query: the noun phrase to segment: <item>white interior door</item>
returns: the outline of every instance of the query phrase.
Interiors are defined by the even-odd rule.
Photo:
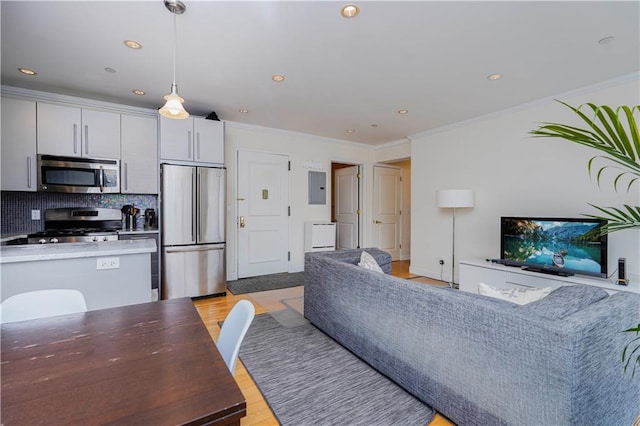
[[[238,232],[238,277],[242,278],[284,272],[288,271],[288,211],[289,205],[288,182],[289,176],[287,156],[267,153],[247,151],[238,151],[238,183],[237,206],[238,216],[237,220]]]
[[[339,169],[335,171],[335,211],[337,226],[337,249],[351,249],[359,247],[359,166],[352,166]]]
[[[401,223],[401,170],[398,168],[379,166],[374,166],[373,205],[373,238],[374,246],[390,253],[393,261],[400,259]]]

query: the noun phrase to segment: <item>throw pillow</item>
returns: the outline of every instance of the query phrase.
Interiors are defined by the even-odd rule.
[[[516,288],[502,289],[493,287],[484,283],[479,283],[479,294],[495,298],[512,302],[521,305],[527,304],[543,298],[549,294],[552,290],[552,287],[536,288]]]
[[[523,311],[533,313],[537,315],[551,319],[561,319],[577,312],[596,302],[608,297],[608,293],[604,289],[592,286],[578,285],[572,285],[570,286],[563,286],[551,292],[548,297],[530,304],[525,307],[521,308]]]
[[[362,251],[361,257],[358,266],[360,266],[374,271],[383,273],[383,271],[378,264],[375,259],[375,258],[365,251]]]

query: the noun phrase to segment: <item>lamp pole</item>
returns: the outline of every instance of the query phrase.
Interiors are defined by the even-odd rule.
[[[455,225],[456,209],[457,208],[453,207],[452,224],[452,247],[451,270],[451,280],[449,284],[450,288],[455,288],[454,272],[455,258]]]
[[[456,288],[455,280],[454,276],[455,272],[455,226],[456,208],[468,208],[474,206],[474,198],[473,191],[469,190],[439,190],[436,194],[436,205],[440,208],[449,208],[453,209],[452,216],[452,246],[451,269],[451,279],[448,285],[452,288]]]

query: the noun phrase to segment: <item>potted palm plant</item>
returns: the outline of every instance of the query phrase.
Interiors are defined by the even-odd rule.
[[[575,107],[563,102],[559,102],[570,109],[587,125],[583,128],[570,125],[547,122],[541,124],[539,128],[529,133],[535,137],[545,137],[558,138],[583,145],[598,151],[588,162],[587,167],[590,176],[594,177],[599,186],[601,179],[613,173],[613,185],[616,192],[624,189],[627,193],[635,186],[640,186],[640,133],[638,125],[640,113],[640,105],[612,107],[604,105],[600,106],[588,103]],[[633,229],[640,229],[640,206],[626,204],[615,207],[606,207],[590,204],[597,212],[585,216],[606,220],[607,224],[603,229],[604,233]],[[633,377],[640,364],[640,322],[635,327],[631,327],[623,332],[633,333],[635,337],[622,351],[622,360],[625,371],[630,370]]]

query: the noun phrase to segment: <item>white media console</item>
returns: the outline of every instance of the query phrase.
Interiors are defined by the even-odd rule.
[[[502,265],[483,260],[475,261],[459,261],[459,290],[478,294],[478,284],[482,282],[497,288],[532,287],[550,287],[554,289],[561,286],[582,284],[600,287],[611,293],[618,291],[640,293],[640,279],[633,276],[628,285],[617,285],[608,279],[576,275],[568,277],[524,270],[520,268]]]

